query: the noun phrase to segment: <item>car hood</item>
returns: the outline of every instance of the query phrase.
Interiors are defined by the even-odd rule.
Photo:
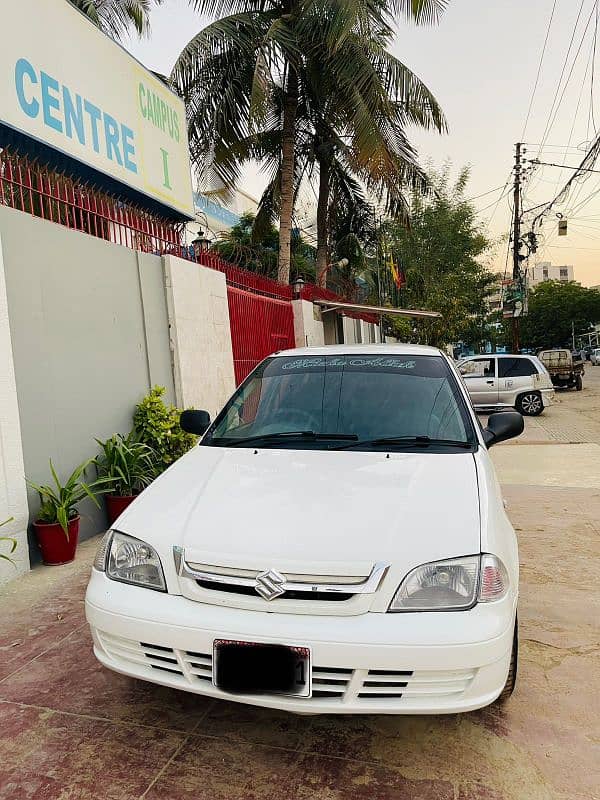
[[[480,522],[476,467],[472,453],[371,453],[355,451],[236,449],[199,446],[192,450],[142,493],[117,522],[116,528],[151,543],[166,557],[175,545],[184,547],[186,560],[203,564],[233,566],[245,569],[275,568],[286,572],[337,575],[367,575],[374,563],[383,561],[402,565],[406,570],[428,561],[480,552]]]

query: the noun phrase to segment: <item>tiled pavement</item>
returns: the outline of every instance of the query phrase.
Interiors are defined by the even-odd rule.
[[[58,568],[39,568],[0,592],[0,800],[222,800],[595,800],[600,797],[600,664],[599,647],[600,591],[596,573],[600,549],[600,490],[562,489],[537,485],[534,474],[530,486],[506,486],[509,510],[520,539],[522,567],[521,600],[521,669],[517,691],[506,707],[447,717],[302,717],[199,697],[139,682],[105,670],[95,661],[83,615],[83,593],[96,542],[82,544],[76,563]],[[565,397],[560,409],[583,400],[582,393]]]

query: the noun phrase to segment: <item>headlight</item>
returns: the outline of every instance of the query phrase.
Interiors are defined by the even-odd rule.
[[[451,610],[465,610],[470,608],[477,602],[489,602],[502,599],[508,591],[509,584],[507,571],[503,563],[495,556],[488,554],[477,556],[471,556],[426,564],[414,569],[404,578],[389,607],[389,612]]]
[[[404,578],[390,606],[389,611],[396,612],[406,611],[449,610],[467,609],[474,605],[477,596],[480,560],[479,556],[468,557],[448,560],[426,564],[416,568]]]
[[[160,591],[167,591],[162,568],[159,557],[154,548],[142,541],[117,531],[110,531],[101,544],[94,565],[97,569],[105,569],[107,577],[114,580]]]

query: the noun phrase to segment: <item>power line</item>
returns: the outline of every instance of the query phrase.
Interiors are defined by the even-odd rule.
[[[548,135],[551,129],[551,125],[550,123],[556,103],[571,51],[583,9],[585,0],[581,0],[581,2],[569,44],[560,75],[546,125],[542,137],[542,147],[545,143]]]
[[[527,113],[521,137],[521,142],[524,138],[529,120],[535,96],[539,82],[543,61],[545,54],[556,7],[557,0],[554,0],[551,13],[548,24],[539,63],[535,81],[531,96]]]
[[[466,199],[463,202],[468,203],[481,198],[499,190],[500,189],[506,189],[506,184],[500,185],[483,193]]]

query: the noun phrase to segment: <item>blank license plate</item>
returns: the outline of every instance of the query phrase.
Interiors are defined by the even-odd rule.
[[[310,649],[303,647],[265,644],[227,640],[215,640],[213,646],[213,682],[216,687],[229,693],[250,694],[273,694],[311,697],[311,678]]]

